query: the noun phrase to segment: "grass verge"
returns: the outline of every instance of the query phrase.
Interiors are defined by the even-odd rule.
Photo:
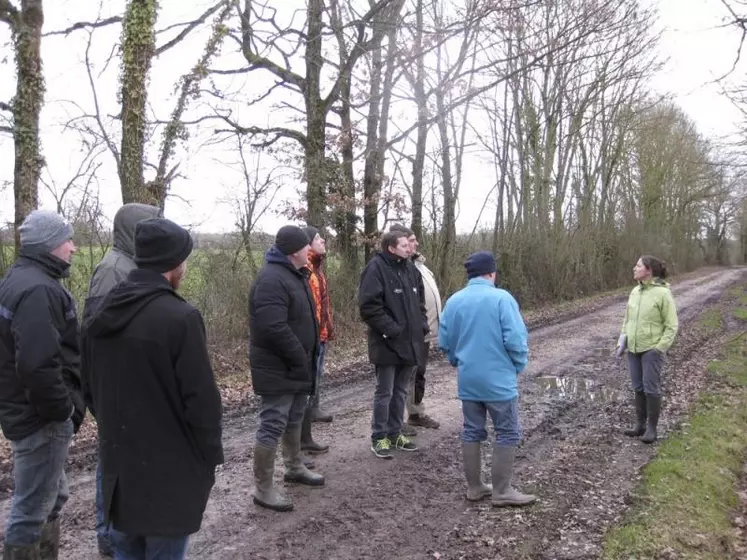
[[[698,399],[689,422],[660,445],[656,458],[644,468],[642,480],[632,510],[622,524],[609,531],[605,539],[604,558],[676,558],[721,559],[731,557],[738,548],[738,536],[731,519],[739,503],[737,489],[747,451],[747,334],[743,331],[724,346],[721,356],[708,365],[709,389]],[[743,285],[739,292],[729,293],[736,300],[729,313],[741,319],[747,314],[747,299]],[[722,321],[710,316],[705,318],[705,324],[715,327]]]

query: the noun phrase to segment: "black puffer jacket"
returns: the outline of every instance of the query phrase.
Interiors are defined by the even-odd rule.
[[[19,440],[37,431],[49,422],[67,420],[74,408],[73,421],[77,430],[85,415],[80,376],[80,358],[78,340],[78,324],[74,300],[59,281],[68,274],[70,265],[48,254],[26,254],[22,252],[21,257],[8,271],[0,283],[0,424],[7,439]]]
[[[259,395],[298,394],[313,394],[316,388],[316,358],[319,346],[319,332],[313,297],[308,280],[309,272],[308,268],[296,269],[286,256],[273,246],[265,255],[266,263],[258,275],[251,289],[249,299],[250,333],[249,357],[254,392]]]
[[[362,274],[359,289],[359,301],[361,318],[368,326],[368,340],[369,358],[372,363],[378,365],[421,365],[424,358],[424,338],[428,331],[428,322],[424,299],[424,290],[422,277],[410,260],[399,258],[391,254],[378,253],[367,265]]]

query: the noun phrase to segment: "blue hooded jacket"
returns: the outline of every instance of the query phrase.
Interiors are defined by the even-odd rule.
[[[528,356],[528,333],[516,301],[510,293],[505,290],[497,288],[487,279],[479,277],[470,279],[466,287],[456,293],[446,302],[441,319],[438,338],[440,348],[447,353],[450,363],[458,369],[458,395],[461,400],[487,402],[506,401],[518,397],[517,375],[526,368]]]

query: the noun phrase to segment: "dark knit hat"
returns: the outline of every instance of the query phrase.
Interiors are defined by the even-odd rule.
[[[315,227],[311,226],[307,226],[302,228],[301,228],[306,234],[308,237],[310,243],[313,242],[314,238],[320,233],[319,230]]]
[[[488,251],[480,251],[470,255],[467,259],[464,264],[469,279],[492,273],[497,271],[496,261],[492,253]]]
[[[276,235],[275,241],[275,245],[280,252],[287,256],[295,253],[302,249],[306,246],[310,244],[310,240],[304,230],[297,226],[291,225],[287,225],[280,228]]]
[[[176,268],[188,258],[193,248],[193,241],[188,231],[175,223],[165,218],[150,218],[137,223],[135,231],[135,255],[134,260],[138,268],[153,270],[160,273],[167,272]]]

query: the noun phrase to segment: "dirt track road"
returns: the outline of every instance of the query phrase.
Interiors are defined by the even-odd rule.
[[[255,434],[255,415],[229,419],[225,429],[226,464],[220,468],[201,532],[191,538],[190,559],[245,559],[536,558],[597,558],[603,531],[621,515],[641,468],[656,450],[619,435],[619,429],[631,419],[626,370],[612,355],[625,304],[620,301],[577,318],[533,330],[530,335],[530,365],[521,378],[521,419],[525,434],[517,465],[517,486],[540,495],[540,503],[525,510],[496,510],[486,502],[474,506],[464,501],[459,439],[461,416],[453,368],[436,360],[429,366],[426,402],[430,414],[442,422],[440,430],[422,430],[417,439],[419,453],[398,453],[392,461],[377,460],[369,450],[370,401],[373,393],[373,378],[367,377],[329,391],[325,398],[336,419],[331,425],[315,425],[315,438],[331,445],[331,452],[317,459],[317,471],[326,475],[327,485],[320,489],[292,486],[287,489],[296,504],[293,513],[279,514],[256,508],[251,501],[252,473],[249,454]],[[665,372],[667,392],[673,394],[663,413],[662,432],[670,430],[697,386],[695,374],[709,356],[706,348],[714,342],[702,339],[694,327],[694,318],[707,306],[715,304],[725,288],[747,278],[746,269],[729,269],[681,282],[673,289],[681,320],[681,334],[669,357]],[[93,475],[90,467],[70,471],[72,497],[64,513],[62,559],[96,558],[93,524]],[[6,500],[0,508],[4,517],[9,506]]]

